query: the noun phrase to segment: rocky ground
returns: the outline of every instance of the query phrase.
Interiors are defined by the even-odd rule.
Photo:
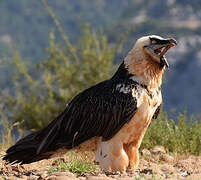
[[[55,171],[50,172],[50,167],[54,167],[57,166],[58,159],[67,162],[69,157],[55,158],[21,166],[19,165],[7,165],[0,159],[0,179],[4,179],[17,180],[21,179],[36,180],[90,180],[110,180],[114,179],[121,180],[142,180],[151,179],[155,180],[162,179],[167,179],[172,180],[176,179],[201,180],[201,157],[191,156],[171,155],[165,151],[163,147],[157,146],[151,150],[142,150],[141,155],[139,167],[134,171],[130,171],[123,174],[118,173],[114,174],[106,174],[98,169],[92,172],[74,174],[68,171],[62,171],[62,169]]]

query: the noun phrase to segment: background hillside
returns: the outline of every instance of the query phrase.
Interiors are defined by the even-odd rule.
[[[176,38],[178,42],[178,46],[173,49],[169,53],[168,58],[170,65],[170,69],[166,71],[165,84],[163,87],[164,105],[165,111],[173,109],[177,111],[182,111],[187,108],[188,113],[199,114],[201,109],[201,85],[200,81],[201,73],[201,4],[201,0],[155,0],[151,1],[139,0],[109,0],[111,1],[103,0],[84,0],[80,1],[68,0],[61,0],[57,1],[49,0],[48,2],[61,24],[64,30],[68,35],[72,42],[76,42],[80,35],[83,24],[87,22],[91,24],[92,28],[104,31],[108,37],[111,46],[119,40],[121,35],[126,35],[125,42],[120,50],[120,55],[114,59],[114,63],[119,63],[127,53],[134,43],[136,39],[144,35],[155,34],[166,37],[170,36]],[[19,51],[25,62],[30,67],[37,65],[47,56],[45,50],[48,46],[49,40],[49,33],[53,30],[57,33],[55,26],[51,18],[45,10],[41,1],[29,0],[20,0],[16,1],[8,0],[2,0],[0,3],[0,57],[1,61],[0,70],[0,83],[2,91],[7,88],[12,88],[10,81],[14,67],[11,65],[10,60],[15,50]],[[56,36],[57,41],[62,40]]]

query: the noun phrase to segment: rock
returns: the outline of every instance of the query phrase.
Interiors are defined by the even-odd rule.
[[[150,151],[154,154],[163,154],[161,153],[165,154],[166,152],[165,148],[162,146],[156,146]]]
[[[180,172],[181,176],[184,177],[189,176],[191,174],[189,172],[185,170],[185,171]]]
[[[120,177],[116,178],[116,180],[133,180],[135,178],[131,177]]]
[[[143,149],[141,152],[142,155],[145,156],[150,156],[151,154],[151,152],[147,149]]]
[[[89,176],[85,179],[90,180],[115,180],[113,178],[102,176]]]
[[[19,178],[22,180],[28,180],[28,176],[23,175]],[[36,177],[39,178],[39,177],[40,176]]]
[[[74,177],[60,176],[56,176],[55,180],[79,180],[79,179]]]
[[[31,176],[26,179],[29,180],[35,180],[39,179],[39,176],[33,175],[29,175]]]
[[[172,163],[174,161],[174,157],[170,155],[166,154],[161,154],[159,159],[162,161],[169,162],[167,163]]]
[[[15,176],[10,176],[9,175],[8,180],[19,180],[22,179]]]
[[[52,175],[48,177],[47,180],[56,180],[56,177],[58,176]]]
[[[40,178],[44,179],[47,178],[48,174],[44,173],[40,175]]]
[[[142,174],[153,174],[153,170],[151,169],[144,169],[139,172]]]
[[[48,180],[70,180],[71,179],[72,180],[79,179],[77,178],[76,177],[73,173],[69,172],[55,172],[51,174],[52,175],[48,177]]]
[[[156,174],[160,175],[163,174],[163,173],[159,167],[159,165],[154,163],[151,163],[150,161],[149,166],[148,168],[147,166],[147,168],[140,171],[141,172],[146,175],[151,175]]]
[[[176,167],[175,169],[172,165],[164,164],[162,165],[159,166],[159,167],[162,172],[166,175],[168,174],[172,174],[177,173]]]
[[[86,180],[86,177],[80,177],[77,179],[82,180]]]
[[[72,178],[76,176],[72,173],[70,172],[55,172],[50,175],[61,176],[72,177]]]

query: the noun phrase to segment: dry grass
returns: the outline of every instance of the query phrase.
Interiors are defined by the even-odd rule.
[[[89,172],[94,172],[98,170],[98,167],[95,165],[93,161],[93,156],[94,158],[93,152],[83,153],[78,153],[74,151],[69,151],[65,156],[65,158],[62,158],[55,161],[52,164],[49,168],[49,173],[67,171],[71,172],[74,174],[78,175]]]

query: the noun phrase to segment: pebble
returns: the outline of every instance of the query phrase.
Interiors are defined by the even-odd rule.
[[[86,177],[80,177],[77,179],[82,180],[86,180]]]
[[[40,178],[44,179],[48,177],[48,175],[46,174],[42,174],[41,173]]]
[[[22,178],[18,178],[14,176],[10,176],[9,175],[8,180],[20,180]]]
[[[72,177],[76,177],[75,176],[73,173],[69,172],[55,172],[50,175],[61,176]]]
[[[102,176],[104,177],[98,176],[100,177],[94,176],[89,176],[88,175],[87,180],[114,180],[113,178]]]
[[[135,178],[131,177],[120,177],[116,178],[116,180],[133,180]]]
[[[142,155],[145,156],[150,156],[151,154],[151,152],[147,149],[143,149],[141,152]]]
[[[152,150],[151,148],[151,152],[154,154],[160,154],[164,153],[165,155],[166,151],[165,148],[162,146],[155,146]]]
[[[49,175],[51,176],[47,177],[47,180],[56,180],[56,176],[54,175]]]
[[[39,176],[33,175],[29,175],[31,176],[26,179],[29,180],[35,180],[39,179]]]
[[[62,176],[58,176],[54,179],[57,180],[80,180],[78,178],[72,177]]]
[[[174,161],[174,157],[170,155],[166,154],[161,154],[160,156],[160,160],[170,163]]]
[[[173,174],[177,172],[175,168],[173,166],[166,164],[161,165],[159,166],[161,171],[166,174]]]

